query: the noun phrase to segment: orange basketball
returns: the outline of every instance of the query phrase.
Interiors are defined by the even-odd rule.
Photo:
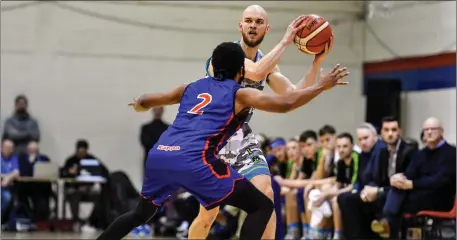
[[[324,18],[320,16],[316,15],[307,15],[302,23],[306,26],[296,34],[294,41],[295,44],[299,50],[307,54],[315,55],[323,52],[327,43],[333,35],[331,27],[328,21]]]

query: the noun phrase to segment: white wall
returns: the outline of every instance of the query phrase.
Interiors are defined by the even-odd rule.
[[[367,29],[366,34],[365,57],[366,61],[375,61],[392,59],[398,57],[429,55],[452,51],[456,50],[456,1],[448,1],[446,2],[435,2],[427,4],[410,2],[404,3],[393,9],[391,16],[387,17],[383,17],[379,15],[374,15],[374,18],[368,22],[380,39],[392,50],[395,55],[392,54],[382,46]],[[445,131],[445,137],[450,141],[456,143],[456,88],[439,90],[414,92],[403,94],[402,111],[402,117],[405,121],[405,135],[408,136],[418,138],[422,123],[425,119],[431,116],[438,117],[443,123]]]
[[[68,2],[58,5],[48,2],[14,10],[4,11],[3,6],[9,6],[2,1],[1,28],[1,122],[12,112],[14,96],[22,92],[30,98],[30,111],[39,121],[42,132],[42,151],[50,155],[53,160],[61,163],[73,152],[76,139],[85,138],[89,140],[92,152],[103,160],[112,171],[121,169],[126,171],[139,188],[141,180],[142,151],[139,144],[139,125],[150,119],[150,114],[137,114],[125,105],[134,97],[147,91],[156,92],[168,90],[180,83],[194,80],[204,75],[204,63],[217,43],[239,39],[237,24],[240,19],[243,7],[215,7],[207,9],[177,6],[164,3],[136,4],[100,2]],[[324,68],[329,69],[332,64],[339,62],[351,68],[350,86],[340,88],[324,94],[307,106],[287,115],[256,113],[253,120],[253,128],[268,135],[290,137],[308,128],[316,129],[326,123],[331,123],[342,131],[352,131],[364,117],[364,101],[361,95],[362,29],[359,24],[348,22],[335,27],[336,45]],[[286,26],[294,17],[299,15],[306,6],[299,2],[283,3],[279,6],[266,2],[271,9],[269,16],[272,29],[263,46],[264,51],[271,49],[281,38]],[[298,82],[313,59],[304,55],[291,46],[286,52],[281,64],[282,71],[294,82]],[[313,5],[319,15],[319,8],[325,17],[342,18],[355,11],[347,5],[336,2],[332,6],[342,11],[325,11],[325,3]],[[166,121],[173,121],[177,107],[168,107],[165,114]],[[95,13],[111,17],[110,21],[90,16]],[[71,7],[81,8],[80,14],[70,11]],[[115,21],[128,21],[135,26]],[[176,27],[186,28],[178,31]]]

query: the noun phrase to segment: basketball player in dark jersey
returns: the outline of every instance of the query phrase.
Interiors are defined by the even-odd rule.
[[[273,211],[273,202],[244,177],[217,156],[220,148],[224,147],[227,141],[243,124],[251,108],[272,112],[285,113],[306,104],[321,93],[338,85],[348,84],[339,81],[349,74],[345,68],[332,70],[330,78],[323,79],[309,88],[293,92],[284,97],[265,94],[255,88],[244,88],[239,83],[244,74],[244,54],[241,47],[234,43],[222,43],[213,51],[212,62],[215,77],[206,77],[192,83],[181,86],[167,93],[157,94],[146,94],[129,104],[137,111],[147,111],[152,107],[180,104],[178,112],[174,122],[163,134],[148,154],[140,201],[135,209],[117,218],[98,239],[114,240],[121,239],[137,226],[146,223],[172,194],[179,188],[184,188],[194,195],[206,211],[223,204],[231,205],[241,209],[248,213],[240,234],[241,240],[256,240],[261,238]]]
[[[293,30],[300,25],[305,16],[303,15],[295,19],[289,26],[283,38],[279,44],[274,47],[272,51],[265,55],[259,49],[264,37],[269,32],[268,17],[266,11],[261,7],[257,5],[253,5],[246,8],[243,13],[242,20],[239,24],[239,30],[241,34],[241,41],[235,42],[241,45],[246,55],[245,64],[246,69],[245,77],[241,83],[245,87],[255,88],[262,91],[267,82],[274,92],[280,95],[286,95],[293,91],[311,86],[315,80],[321,65],[327,55],[331,49],[333,41],[331,41],[323,53],[316,56],[315,60],[305,76],[294,86],[288,78],[281,74],[277,65],[286,47],[291,44],[296,34]],[[268,165],[260,146],[248,123],[255,109],[251,109],[249,116],[239,131],[230,139],[225,147],[220,150],[219,156],[249,180],[261,191],[271,199],[273,199],[273,193],[271,185],[271,179]],[[218,207],[208,212],[201,206],[198,217],[193,221],[189,231],[189,239],[203,239],[207,237],[211,226],[219,211]],[[276,214],[273,213],[268,226],[263,236],[266,239],[274,239],[276,230]],[[209,58],[206,65],[206,70],[207,76],[213,76],[211,61]],[[321,74],[320,78],[329,77]]]

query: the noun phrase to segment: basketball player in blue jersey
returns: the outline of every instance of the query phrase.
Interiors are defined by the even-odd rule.
[[[323,61],[331,49],[334,40],[332,39],[325,50],[322,54],[316,55],[315,60],[305,76],[294,86],[288,78],[281,74],[277,65],[284,50],[293,40],[296,34],[294,30],[303,20],[305,16],[300,16],[293,21],[289,26],[283,38],[279,44],[274,47],[272,51],[265,55],[258,49],[265,35],[269,32],[268,17],[266,11],[261,7],[257,5],[253,5],[246,8],[242,16],[242,20],[239,24],[239,30],[241,34],[241,41],[235,42],[242,47],[246,55],[245,64],[245,77],[240,84],[246,87],[256,88],[262,92],[267,82],[274,92],[280,95],[285,95],[297,90],[311,86],[314,82]],[[251,109],[248,117],[240,130],[230,139],[225,147],[221,149],[219,153],[220,157],[228,163],[236,170],[243,175],[268,197],[273,200],[273,194],[269,169],[259,143],[256,139],[254,134],[248,124],[253,113],[253,109]],[[208,212],[201,205],[199,214],[190,227],[188,239],[206,239],[210,229],[219,211],[218,207]],[[265,232],[262,239],[275,239],[276,225],[276,214],[273,213]],[[207,76],[213,76],[213,70],[210,57],[206,64]],[[320,78],[327,78],[332,77],[329,75],[321,75]]]
[[[246,119],[251,108],[272,112],[284,113],[302,106],[323,92],[339,85],[348,84],[338,81],[349,74],[345,69],[334,68],[331,73],[332,77],[327,78],[308,88],[292,92],[286,96],[276,96],[265,94],[255,88],[244,88],[238,83],[244,78],[244,52],[237,43],[222,43],[214,49],[211,60],[215,77],[206,77],[192,83],[181,86],[167,93],[159,94],[146,94],[129,104],[137,111],[147,111],[152,107],[176,104],[180,103],[179,110],[174,122],[163,134],[148,154],[140,201],[135,209],[118,217],[97,239],[112,240],[121,239],[136,227],[147,222],[170,195],[181,187],[192,193],[206,210],[210,210],[222,204],[229,205],[242,209],[247,213],[240,235],[240,240],[257,240],[261,238],[273,211],[273,202],[244,177],[217,156],[220,148],[224,147],[228,139],[239,129]]]

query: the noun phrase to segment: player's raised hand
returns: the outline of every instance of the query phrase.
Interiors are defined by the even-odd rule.
[[[145,108],[140,105],[139,98],[134,98],[136,99],[132,99],[134,100],[128,104],[128,106],[132,106],[135,111],[140,112],[144,112],[149,110],[149,108]]]
[[[302,24],[304,20],[308,18],[307,17],[306,15],[300,15],[300,16],[293,20],[288,27],[282,41],[285,45],[288,45],[292,43],[298,31],[305,27],[305,24]]]
[[[334,41],[334,37],[332,36],[325,46],[325,47],[324,51],[316,55],[314,61],[322,63],[326,57],[331,51],[333,47]]]
[[[349,75],[349,71],[348,73],[346,67],[340,68],[340,64],[336,64],[329,73],[325,74],[324,74],[322,69],[321,69],[318,83],[322,85],[324,88],[324,90],[328,90],[336,86],[341,85],[347,85],[350,83],[346,82],[339,81]]]

